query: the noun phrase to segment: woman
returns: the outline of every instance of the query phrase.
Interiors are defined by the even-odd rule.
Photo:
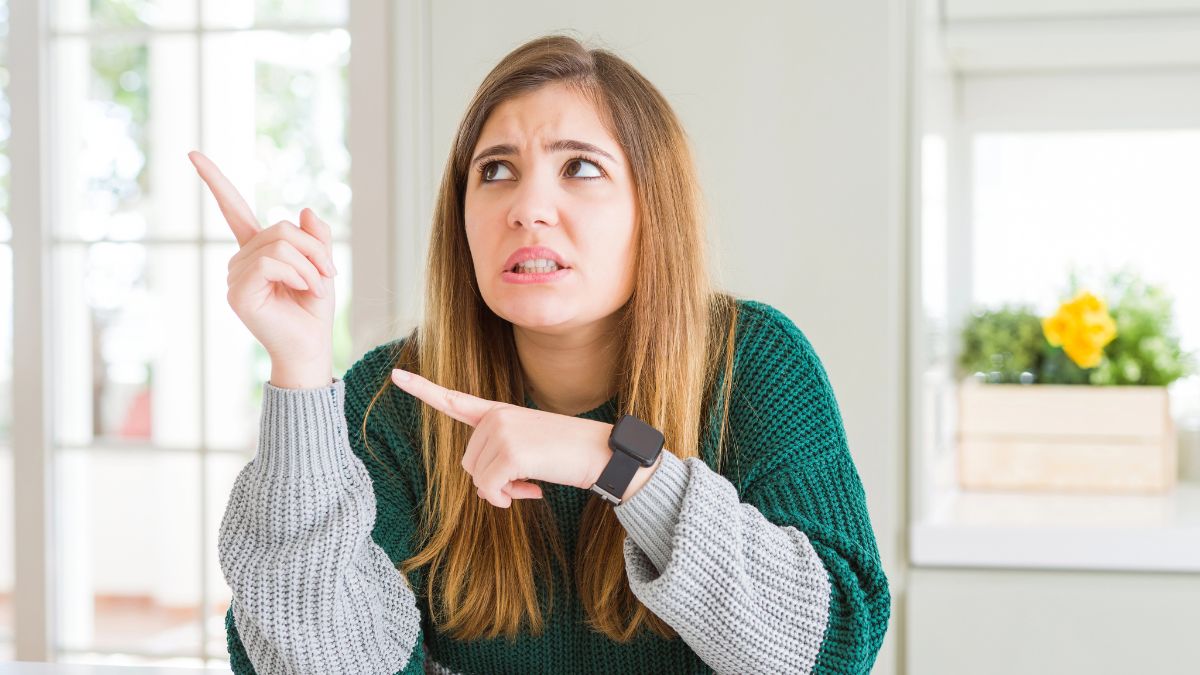
[[[212,163],[197,152],[189,155],[215,195],[241,246],[230,262],[229,303],[271,355],[258,452],[236,481],[220,531],[220,561],[234,595],[226,625],[234,672],[493,673],[868,672],[889,622],[890,596],[839,411],[822,364],[803,333],[775,308],[710,289],[699,193],[685,134],[661,93],[628,64],[605,50],[588,50],[567,36],[531,40],[506,56],[484,80],[461,122],[440,188],[429,253],[425,318],[418,330],[366,353],[340,380],[331,377],[332,267],[329,228],[306,208],[299,221],[259,230],[248,208]]]

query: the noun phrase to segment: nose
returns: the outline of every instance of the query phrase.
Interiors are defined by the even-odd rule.
[[[517,188],[513,193],[513,199],[508,216],[509,227],[513,228],[541,226],[548,227],[557,223],[555,200],[556,186],[552,178],[547,179],[537,171],[532,171],[524,180],[520,181]]]

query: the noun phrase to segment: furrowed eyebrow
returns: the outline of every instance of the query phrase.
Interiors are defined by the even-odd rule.
[[[543,149],[547,152],[578,151],[595,153],[605,157],[616,164],[617,160],[609,153],[592,144],[572,139],[563,139],[544,144]],[[509,155],[518,155],[519,153],[515,145],[509,144],[498,144],[481,151],[472,161],[472,165],[491,157]]]

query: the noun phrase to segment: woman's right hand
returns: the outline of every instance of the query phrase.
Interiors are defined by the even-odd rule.
[[[332,328],[335,304],[333,276],[337,274],[332,259],[332,237],[330,227],[307,208],[301,211],[299,227],[287,220],[260,230],[251,209],[238,192],[212,161],[194,150],[187,155],[214,196],[240,247],[229,263],[227,299],[235,313],[267,351],[272,360],[272,385],[287,388],[307,388],[331,384]]]

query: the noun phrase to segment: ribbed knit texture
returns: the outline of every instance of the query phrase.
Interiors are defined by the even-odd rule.
[[[542,636],[460,642],[436,631],[430,622],[422,569],[405,579],[391,564],[409,558],[425,481],[416,448],[419,402],[393,385],[372,410],[367,433],[377,460],[366,452],[360,428],[367,403],[389,376],[396,342],[375,348],[328,388],[292,391],[266,385],[259,453],[238,477],[221,528],[221,564],[235,597],[226,621],[233,672],[256,672],[355,673],[691,673],[869,672],[887,628],[891,600],[869,520],[862,486],[847,446],[841,417],[824,369],[806,337],[786,316],[764,303],[741,299],[726,455],[715,471],[716,428],[701,441],[700,458],[678,459],[669,442],[661,466],[637,494],[614,510],[627,533],[624,550],[628,580],[638,599],[679,632],[682,639],[664,640],[646,632],[628,644],[617,644],[585,626],[582,608],[568,589],[556,588],[554,607]],[[579,517],[591,491],[542,483],[570,563],[574,564]],[[612,399],[578,417],[615,423],[616,401]],[[720,399],[707,414],[719,418]]]
[[[343,411],[343,384],[321,389],[285,391],[266,384],[272,404],[264,406],[258,455],[237,476],[219,531],[220,565],[236,599],[230,609],[246,648],[255,655],[258,668],[264,672],[371,673],[379,663],[405,664],[417,636],[405,628],[421,620],[413,596],[380,548],[362,546],[375,524],[375,503],[366,469],[350,452]],[[297,633],[291,614],[314,618],[305,627],[321,629]],[[327,572],[352,569],[356,574],[332,574]],[[235,655],[232,665],[237,669],[240,655]]]

